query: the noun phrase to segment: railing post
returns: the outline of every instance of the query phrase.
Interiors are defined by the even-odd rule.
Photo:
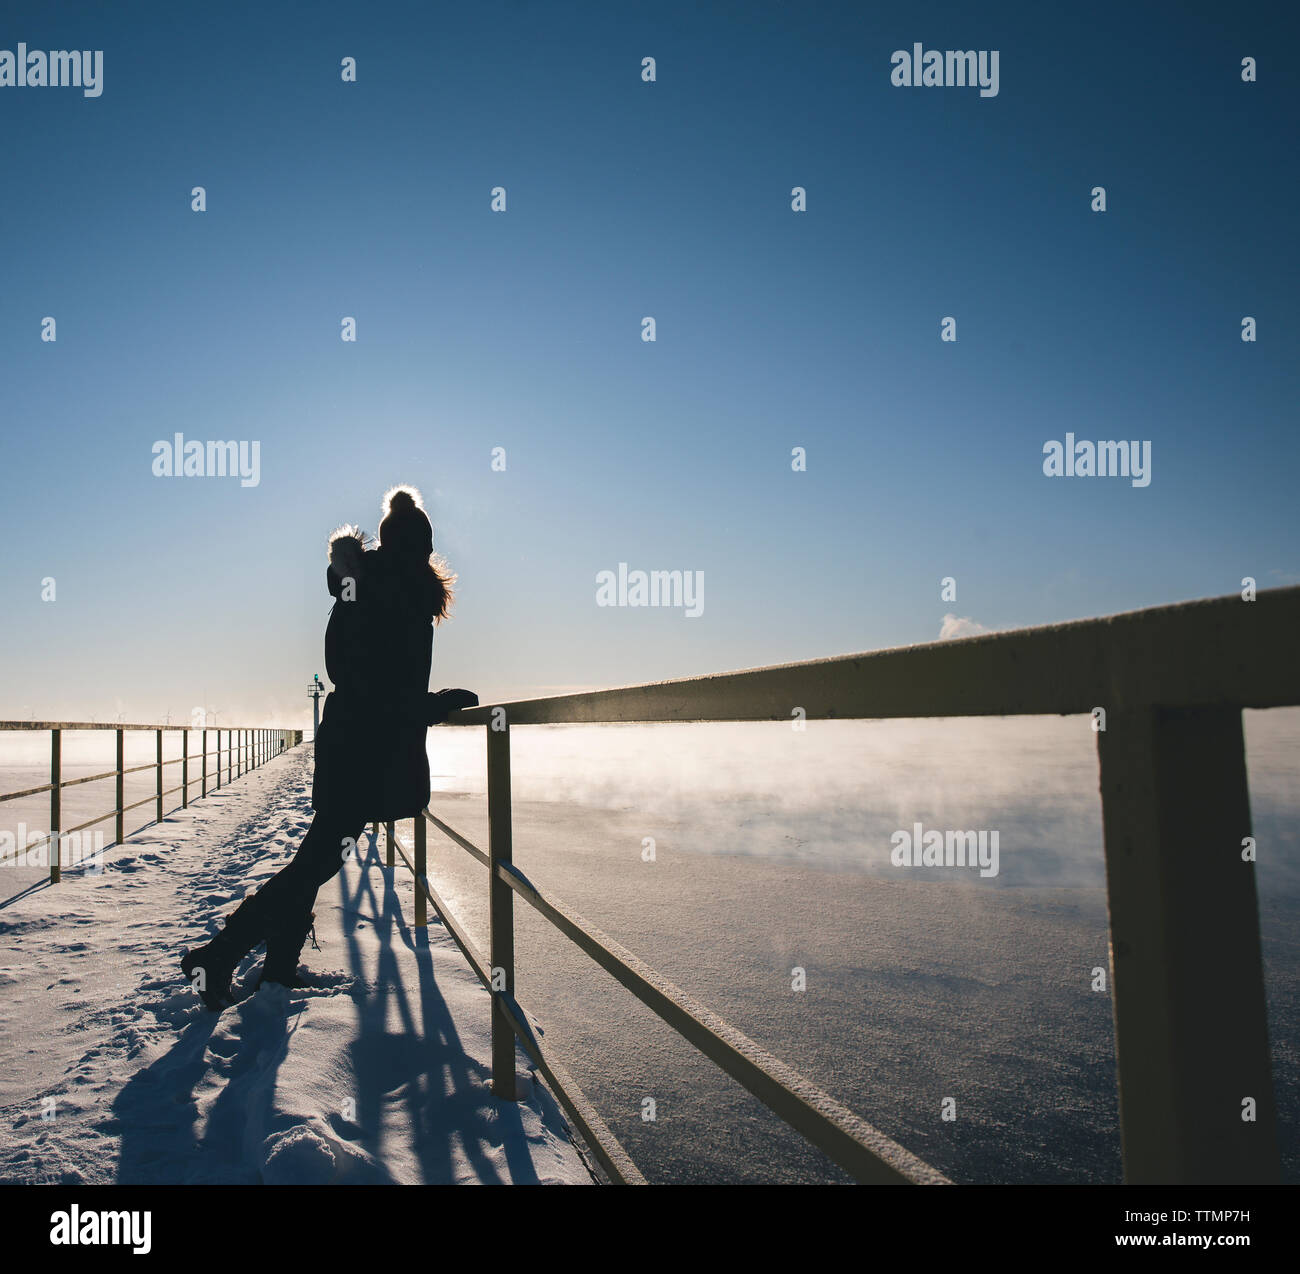
[[[207,790],[207,770],[208,750],[206,745],[207,739],[207,728],[201,729],[201,749],[202,753],[201,764],[201,796],[206,798]]]
[[[163,818],[163,729],[156,729],[156,821],[161,822]]]
[[[60,836],[61,812],[61,729],[52,729],[51,734],[51,777],[49,847],[49,879],[51,884],[59,883],[61,879],[61,853]]]
[[[124,839],[124,733],[123,729],[116,729],[116,800],[115,840],[120,845]]]
[[[413,820],[414,859],[414,870],[416,877],[415,910],[415,927],[420,928],[427,928],[427,897],[424,886],[424,882],[427,875],[427,824],[421,811]],[[389,823],[386,827],[391,834],[393,824]]]
[[[188,804],[188,728],[182,730],[182,808],[186,808]]]
[[[1253,858],[1243,857],[1251,823],[1240,709],[1231,707],[1187,709],[1117,705],[1098,737],[1110,926],[1112,990],[1125,1180],[1130,1183],[1228,1183],[1277,1181],[1280,1172]]]
[[[487,773],[489,832],[489,865],[490,960],[492,983],[491,1033],[492,1037],[493,1094],[500,1100],[517,1101],[515,1063],[516,1044],[513,1030],[498,997],[500,993],[514,995],[514,974],[513,891],[497,874],[497,864],[512,862],[510,759],[508,722],[502,721],[500,730],[490,724],[487,729]]]
[[[390,821],[385,824],[386,846],[386,866],[390,868],[395,867],[395,827],[394,822]]]

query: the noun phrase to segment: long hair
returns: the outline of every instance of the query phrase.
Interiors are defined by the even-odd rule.
[[[457,577],[450,570],[444,558],[436,553],[431,553],[425,564],[432,585],[433,605],[432,615],[434,624],[439,624],[449,616],[454,599],[454,587]]]

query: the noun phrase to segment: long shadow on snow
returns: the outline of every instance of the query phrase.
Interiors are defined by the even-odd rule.
[[[218,1023],[218,1015],[206,1013],[189,1024],[167,1054],[135,1073],[121,1090],[112,1105],[113,1118],[104,1125],[104,1131],[119,1131],[121,1135],[116,1180],[124,1184],[178,1183],[193,1179],[185,1166],[196,1163],[198,1110],[193,1090],[210,1068],[206,1056],[207,1045]]]
[[[358,1104],[355,1124],[336,1113],[327,1116],[336,1136],[360,1144],[382,1165],[384,1101],[390,1093],[402,1103],[424,1182],[453,1181],[456,1145],[481,1182],[499,1182],[503,1179],[484,1148],[504,1147],[511,1178],[518,1183],[537,1182],[519,1111],[513,1103],[496,1103],[487,1085],[489,1069],[465,1054],[449,1010],[436,985],[427,934],[411,930],[403,918],[399,896],[372,840],[354,896],[350,897],[344,873],[338,877],[359,1033],[351,1048]],[[117,1180],[121,1183],[258,1181],[262,1139],[294,1122],[276,1118],[275,1079],[293,1038],[287,1014],[245,1002],[225,1012],[242,1017],[236,1052],[222,1059],[226,1082],[211,1107],[200,1139],[195,1091],[214,1069],[208,1046],[221,1018],[205,1013],[188,1024],[167,1054],[134,1074],[115,1099],[107,1126],[121,1135]],[[373,980],[367,977],[356,928],[372,922],[379,942],[379,957]],[[418,969],[418,1022],[399,964],[398,947],[409,949]],[[400,1030],[387,1031],[390,1004],[396,1009]],[[251,979],[255,955],[244,962],[241,982]],[[294,992],[289,1011],[303,1008],[304,994]]]
[[[338,878],[350,959],[356,978],[353,993],[360,1022],[352,1060],[357,1083],[360,1142],[375,1158],[382,1158],[381,1121],[385,1096],[399,1093],[425,1184],[454,1181],[453,1151],[456,1142],[480,1182],[499,1183],[503,1179],[483,1148],[503,1146],[513,1182],[534,1185],[538,1180],[517,1105],[494,1100],[488,1087],[491,1069],[466,1055],[446,1003],[437,988],[427,934],[406,925],[391,869],[382,866],[373,837],[353,898],[342,873]],[[373,982],[365,979],[356,930],[368,918],[375,927],[381,950]],[[398,960],[398,943],[411,952],[418,970],[419,1018],[417,1022]],[[396,1033],[387,1032],[390,998],[401,1025]],[[375,880],[382,884],[382,899],[376,898]],[[368,903],[368,916],[362,914],[362,903]]]

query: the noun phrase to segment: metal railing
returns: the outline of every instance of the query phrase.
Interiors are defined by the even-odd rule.
[[[49,783],[0,795],[0,803],[50,794],[49,830],[33,841],[15,848],[20,858],[33,851],[49,848],[49,882],[61,882],[61,849],[64,839],[110,819],[115,819],[114,845],[125,840],[125,815],[132,809],[153,803],[157,822],[164,818],[164,799],[179,791],[182,795],[179,808],[188,807],[191,787],[198,782],[200,798],[207,795],[209,783],[208,759],[215,758],[212,791],[221,788],[223,768],[228,783],[302,741],[302,731],[270,728],[173,727],[168,725],[66,722],[0,721],[0,731],[48,732],[50,736]],[[116,731],[116,766],[111,770],[72,779],[62,778],[62,743],[65,732],[99,732]],[[115,806],[107,812],[70,828],[62,827],[62,792],[71,786],[116,779]],[[156,760],[142,764],[125,766],[125,735],[126,731],[153,731],[156,736]],[[124,803],[124,776],[151,769],[156,772],[155,793],[128,805]],[[181,734],[181,756],[163,760],[165,733]],[[163,771],[166,766],[181,765],[181,783],[164,791]],[[193,756],[189,753],[189,734],[200,734],[200,752]],[[190,765],[200,761],[200,776],[191,780]],[[216,749],[208,752],[208,732],[215,733]],[[222,735],[226,736],[224,767]]]
[[[1279,1164],[1253,858],[1241,848],[1251,833],[1241,710],[1300,705],[1300,671],[1295,635],[1300,629],[1300,587],[1261,592],[1255,600],[1214,599],[1064,624],[724,674],[460,710],[447,726],[486,725],[489,851],[477,847],[427,809],[414,822],[413,859],[387,823],[388,866],[397,850],[416,877],[415,924],[423,927],[431,904],[492,996],[493,1090],[501,1099],[516,1099],[515,1040],[541,1071],[612,1180],[640,1184],[645,1179],[565,1070],[545,1057],[514,997],[513,896],[517,894],[675,1029],[860,1182],[942,1183],[946,1178],[781,1063],[529,880],[512,862],[509,727],[545,723],[684,722],[1090,714],[1098,744],[1110,936],[1110,968],[1124,1173],[1128,1183],[1276,1181]],[[489,868],[489,953],[486,960],[427,880],[427,823]]]

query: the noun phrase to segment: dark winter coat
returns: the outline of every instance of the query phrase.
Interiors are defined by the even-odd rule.
[[[426,704],[432,657],[433,618],[437,603],[434,580],[418,570],[399,570],[393,555],[382,547],[365,553],[358,538],[344,535],[333,540],[327,582],[335,601],[325,635],[326,672],[334,687],[326,700],[316,742],[312,803],[315,810],[362,823],[416,817],[428,805],[430,777],[426,748]]]

